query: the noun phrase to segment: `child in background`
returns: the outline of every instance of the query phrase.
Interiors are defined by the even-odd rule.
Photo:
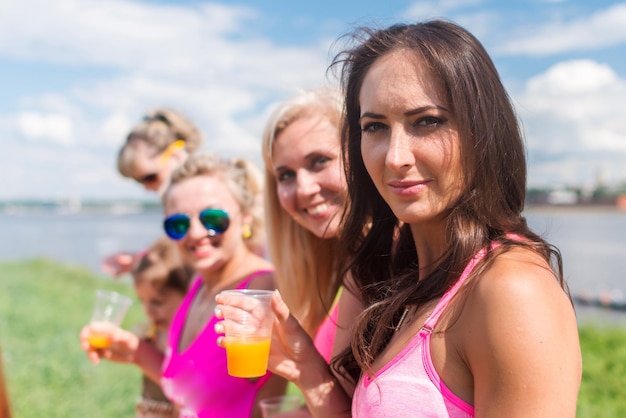
[[[146,315],[150,321],[147,329],[139,333],[139,337],[156,347],[163,352],[167,343],[167,332],[173,316],[186,293],[194,270],[183,262],[175,243],[164,237],[155,242],[139,260],[132,270],[132,274],[136,293],[142,304]],[[136,405],[136,418],[171,418],[179,416],[175,407],[162,392],[159,382],[155,382],[147,376],[143,374],[142,394]]]

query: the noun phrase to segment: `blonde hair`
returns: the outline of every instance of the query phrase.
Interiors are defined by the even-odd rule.
[[[203,175],[210,176],[220,176],[238,204],[242,214],[252,216],[252,222],[250,226],[252,235],[244,240],[249,249],[257,254],[263,254],[265,247],[265,226],[262,201],[262,185],[260,172],[256,166],[247,160],[239,158],[234,158],[230,160],[224,160],[211,153],[196,153],[190,157],[172,173],[171,182],[163,196],[165,202],[169,189],[174,185],[187,179]]]
[[[264,131],[262,149],[265,166],[265,206],[269,255],[275,266],[275,275],[277,284],[283,298],[295,316],[312,337],[321,323],[326,317],[341,284],[341,279],[337,273],[337,260],[335,248],[335,238],[319,238],[294,220],[281,206],[277,192],[277,183],[273,169],[272,152],[274,143],[281,132],[294,122],[307,117],[324,116],[340,131],[342,112],[342,99],[338,90],[327,88],[303,91],[278,105],[270,116]]]
[[[137,146],[140,140],[146,143],[155,149],[155,156],[161,154],[174,142],[180,140],[184,141],[184,149],[189,155],[199,148],[203,140],[201,133],[197,127],[181,113],[167,108],[159,108],[147,112],[141,121],[132,128],[118,154],[117,166],[121,175],[125,177],[132,177],[137,153]]]
[[[175,243],[167,237],[162,237],[154,242],[133,268],[132,274],[135,285],[145,281],[150,282],[155,285],[164,287],[175,290],[183,294],[187,292],[189,285],[194,273],[193,267],[185,263]]]

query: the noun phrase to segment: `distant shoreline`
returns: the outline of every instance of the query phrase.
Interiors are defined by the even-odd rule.
[[[0,203],[0,215],[22,215],[45,214],[68,215],[91,214],[99,214],[122,215],[146,213],[158,211],[162,210],[161,206],[152,202],[123,202],[125,203],[103,204],[87,204],[76,207],[71,207],[53,204],[43,205],[32,204],[28,205],[4,205]],[[615,205],[589,204],[561,205],[539,204],[527,204],[524,209],[524,213],[532,214],[569,213],[624,213],[626,216],[626,210]]]
[[[545,213],[556,212],[560,213],[567,212],[583,212],[624,213],[626,216],[626,210],[622,209],[615,205],[596,205],[592,204],[560,205],[536,204],[530,204],[525,207],[524,212]]]

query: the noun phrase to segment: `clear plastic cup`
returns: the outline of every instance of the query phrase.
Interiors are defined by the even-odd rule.
[[[222,290],[222,295],[239,299],[234,306],[243,307],[246,309],[224,310],[225,337],[224,342],[226,350],[228,372],[230,376],[250,378],[266,375],[274,315],[270,307],[270,302],[273,291],[253,289]]]
[[[124,295],[117,292],[106,290],[97,290],[95,303],[90,324],[90,332],[88,340],[91,347],[97,349],[101,349],[109,347],[111,343],[111,339],[110,335],[113,328],[120,326],[128,310],[132,303],[132,299]]]

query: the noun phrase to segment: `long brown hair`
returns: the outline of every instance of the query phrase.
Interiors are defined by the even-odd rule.
[[[359,28],[350,38],[357,45],[337,55],[332,65],[341,65],[341,75],[346,97],[345,120],[342,138],[342,149],[349,193],[348,207],[340,242],[349,269],[361,291],[363,302],[367,308],[356,323],[352,346],[333,366],[344,370],[356,381],[391,340],[394,326],[406,306],[419,306],[444,294],[458,279],[466,264],[479,249],[496,240],[504,243],[499,251],[505,251],[515,245],[527,246],[540,254],[547,262],[554,261],[555,274],[563,287],[560,253],[530,230],[522,213],[524,207],[526,183],[526,165],[523,141],[515,111],[491,59],[479,41],[462,27],[446,21],[435,20],[416,24],[397,24],[384,29]],[[360,107],[359,97],[364,77],[376,60],[392,51],[408,50],[429,70],[443,89],[444,99],[458,125],[465,188],[458,199],[448,208],[446,230],[448,247],[432,273],[426,277],[418,277],[419,262],[409,226],[401,224],[376,189],[364,165],[361,153]],[[517,234],[522,240],[508,240],[506,234]],[[486,267],[484,263],[477,268],[476,274]],[[494,259],[492,253],[485,262]],[[371,226],[364,230],[365,223]]]

